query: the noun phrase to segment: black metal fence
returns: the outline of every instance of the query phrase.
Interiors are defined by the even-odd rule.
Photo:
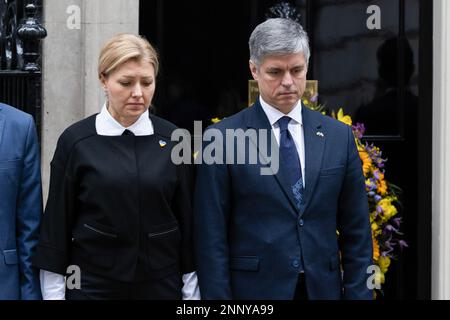
[[[46,36],[46,30],[41,26],[42,8],[42,0],[0,0],[0,102],[11,105],[32,115],[36,122],[38,133],[40,133],[41,125],[41,98],[42,80],[40,55],[41,49],[41,45],[40,40]]]

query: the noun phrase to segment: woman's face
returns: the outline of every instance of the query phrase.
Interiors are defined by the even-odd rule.
[[[150,106],[155,90],[155,73],[153,65],[147,61],[140,61],[130,60],[120,66],[106,77],[101,76],[101,81],[108,94],[108,110],[115,120],[119,122],[123,127],[128,127],[134,123]]]

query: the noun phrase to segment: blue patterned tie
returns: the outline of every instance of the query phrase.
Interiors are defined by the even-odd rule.
[[[295,199],[296,199],[298,208],[299,208],[302,201],[303,185],[301,166],[295,143],[288,129],[288,125],[291,119],[290,117],[285,116],[277,120],[280,128],[280,154],[283,160],[285,166],[284,170],[286,173],[285,179],[286,178],[290,186]]]

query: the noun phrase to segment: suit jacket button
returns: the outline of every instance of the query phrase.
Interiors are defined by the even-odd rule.
[[[302,219],[301,218],[298,222],[299,226],[302,227],[304,226],[304,220]]]
[[[294,268],[298,268],[300,265],[300,264],[299,260],[295,259],[294,261],[293,259],[292,265]]]

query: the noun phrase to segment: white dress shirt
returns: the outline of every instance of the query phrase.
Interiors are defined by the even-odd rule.
[[[96,130],[98,135],[107,136],[120,136],[127,129],[131,131],[136,136],[154,135],[154,128],[150,118],[148,110],[139,117],[137,121],[127,128],[124,127],[114,119],[107,109],[105,104],[96,118]],[[40,270],[40,279],[42,295],[44,300],[65,300],[65,277],[61,275],[44,270]],[[201,297],[196,272],[193,272],[188,274],[184,274],[182,278],[183,283],[182,294],[182,300],[200,300]]]
[[[302,104],[300,99],[297,104],[290,113],[286,114],[282,113],[282,112],[266,103],[260,95],[260,103],[271,125],[274,134],[279,146],[280,140],[280,130],[278,122],[279,119],[285,116],[289,116],[292,120],[288,123],[288,129],[295,143],[301,166],[303,182],[303,186],[305,187],[305,153],[304,132],[302,118]]]

